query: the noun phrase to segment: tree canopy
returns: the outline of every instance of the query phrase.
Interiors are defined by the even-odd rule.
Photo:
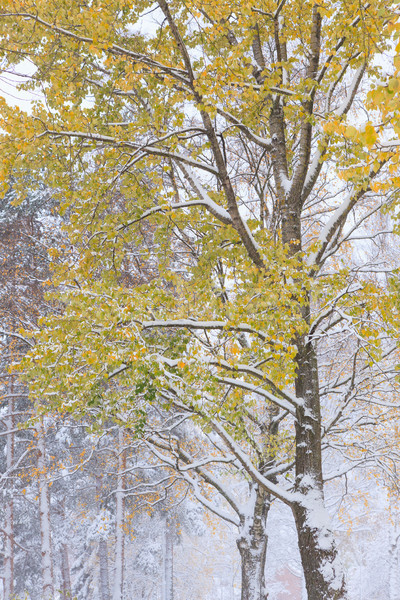
[[[166,408],[191,412],[206,430],[219,436],[256,485],[291,506],[295,516],[309,599],[345,598],[346,592],[328,522],[320,517],[323,506],[323,450],[354,431],[365,440],[368,419],[395,409],[398,315],[397,253],[381,252],[386,242],[397,230],[399,190],[399,62],[396,48],[399,25],[395,3],[319,2],[290,0],[249,2],[117,1],[66,2],[10,0],[0,2],[3,69],[16,70],[20,64],[31,70],[24,87],[34,94],[30,113],[1,104],[2,151],[1,178],[5,191],[12,174],[15,190],[23,199],[27,176],[47,185],[59,200],[67,223],[68,243],[52,251],[61,312],[44,320],[28,359],[30,374],[44,401],[75,414],[94,413],[135,424],[145,417],[144,403],[161,403]],[[294,474],[280,480],[279,474],[289,471],[294,462]]]

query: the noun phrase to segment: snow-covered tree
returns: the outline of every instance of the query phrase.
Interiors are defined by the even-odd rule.
[[[58,0],[1,0],[0,19],[4,64],[11,70],[28,55],[34,70],[28,86],[44,95],[28,113],[2,105],[3,180],[6,187],[12,169],[18,193],[23,196],[28,169],[58,192],[67,215],[71,249],[54,249],[54,256],[63,255],[56,274],[64,310],[48,319],[27,362],[37,395],[49,406],[81,416],[98,411],[104,421],[128,416],[129,426],[140,431],[143,419],[142,400],[191,415],[207,431],[219,438],[259,495],[261,511],[267,511],[272,496],[287,505],[293,513],[309,600],[341,600],[347,597],[346,584],[324,497],[324,467],[342,443],[348,448],[356,413],[364,429],[393,403],[398,388],[392,363],[397,360],[398,293],[392,280],[396,268],[369,251],[375,239],[386,235],[373,216],[387,210],[394,222],[398,215],[399,60],[396,54],[398,10],[385,1],[321,3],[292,0],[277,2],[134,1],[118,0],[60,4]],[[135,250],[136,269],[152,263],[145,279],[130,287],[122,280],[128,245]],[[268,470],[270,453],[276,444],[286,478]],[[291,435],[286,446],[268,426],[270,408],[282,431]],[[264,592],[248,587],[248,594],[259,600]],[[150,32],[147,20],[149,12],[154,16]],[[115,211],[116,195],[122,200]]]

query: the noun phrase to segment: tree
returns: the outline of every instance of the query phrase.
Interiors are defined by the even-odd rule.
[[[190,413],[180,412],[174,415],[164,416],[159,424],[153,419],[149,420],[143,440],[139,440],[139,444],[145,444],[157,458],[169,471],[171,481],[180,481],[186,484],[195,498],[209,511],[223,521],[237,528],[236,542],[241,558],[241,594],[242,600],[264,597],[267,593],[265,583],[265,566],[268,538],[266,530],[271,498],[260,485],[248,480],[224,441],[213,432],[201,436],[193,425]],[[264,454],[263,476],[275,481],[279,474],[288,470],[286,463],[278,464],[275,453],[270,451]],[[267,440],[276,442],[274,423],[264,418],[265,431],[269,425]],[[230,483],[232,479],[235,483],[234,489]],[[262,406],[258,412],[262,415]]]
[[[38,469],[38,487],[41,541],[42,572],[43,584],[43,600],[51,600],[54,594],[54,582],[52,552],[50,510],[50,505],[49,486],[47,478],[46,452],[44,428],[41,422],[36,431],[38,442],[37,446],[38,454],[37,471]]]
[[[0,296],[1,363],[2,417],[1,423],[6,428],[2,435],[6,442],[4,448],[6,459],[2,469],[1,483],[6,499],[2,529],[4,537],[4,596],[7,600],[24,591],[25,584],[19,577],[18,563],[21,563],[21,550],[25,560],[30,551],[21,534],[23,529],[20,524],[22,517],[26,510],[27,499],[23,492],[24,484],[21,478],[33,467],[28,462],[34,448],[32,434],[22,428],[32,412],[27,387],[10,369],[12,365],[19,362],[30,344],[18,333],[21,326],[29,327],[36,323],[41,310],[45,311],[41,285],[47,276],[48,261],[41,242],[45,235],[40,218],[40,214],[50,197],[41,190],[28,189],[28,194],[23,204],[16,208],[12,203],[15,198],[12,190],[4,197],[0,204],[0,243],[2,259],[0,270],[2,289]],[[38,470],[41,471],[40,463],[42,454],[39,450],[38,463]],[[35,529],[28,524],[31,536]]]
[[[346,598],[346,588],[323,498],[323,442],[355,408],[364,414],[393,390],[398,310],[393,300],[397,290],[379,275],[394,271],[369,251],[373,239],[388,233],[364,228],[377,212],[395,208],[398,197],[398,57],[390,67],[379,67],[379,55],[392,52],[399,20],[391,5],[377,0],[363,6],[355,2],[322,3],[289,1],[236,2],[127,2],[120,0],[61,5],[56,1],[4,0],[0,4],[3,61],[11,70],[28,54],[35,68],[27,89],[40,88],[47,101],[36,101],[30,115],[3,105],[3,179],[6,187],[10,168],[22,194],[27,168],[57,191],[69,214],[71,249],[57,273],[65,309],[61,317],[49,319],[30,355],[30,371],[39,392],[53,407],[59,402],[77,415],[99,409],[105,417],[131,414],[131,424],[139,428],[142,416],[136,397],[191,411],[203,426],[219,435],[255,485],[292,507],[309,600]],[[277,441],[266,432],[259,402],[276,413],[274,418],[293,434],[294,446],[281,447],[288,467],[295,456],[294,482],[264,476],[265,450]],[[145,284],[126,289],[119,275],[132,239],[138,266],[151,260],[152,274]],[[119,210],[110,210],[116,191],[122,196]],[[365,239],[361,259],[354,256],[360,238]],[[335,351],[346,354],[337,372]],[[149,10],[154,17],[150,28],[146,26]]]
[[[123,596],[124,564],[124,529],[125,487],[125,482],[126,460],[124,449],[124,433],[122,428],[118,429],[118,444],[117,448],[118,454],[117,482],[116,497],[116,512],[115,510],[116,532],[115,565],[113,591],[113,600],[122,600]]]

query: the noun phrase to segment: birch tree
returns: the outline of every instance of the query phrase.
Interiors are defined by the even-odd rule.
[[[72,249],[52,252],[60,262],[55,281],[62,284],[63,315],[49,319],[30,355],[30,372],[41,398],[77,415],[100,409],[105,419],[129,413],[132,426],[139,428],[144,416],[136,397],[191,412],[204,428],[218,435],[256,486],[290,506],[296,522],[301,557],[309,600],[346,599],[346,585],[324,503],[323,439],[356,408],[364,415],[372,407],[393,406],[398,318],[396,286],[381,279],[395,270],[378,256],[361,251],[362,262],[353,260],[356,250],[393,231],[364,229],[379,211],[388,211],[396,221],[398,196],[399,63],[395,48],[398,17],[393,5],[376,0],[365,5],[355,2],[319,3],[293,0],[249,2],[129,2],[122,0],[73,4],[44,0],[3,0],[0,4],[4,68],[14,70],[26,55],[34,66],[26,87],[40,94],[29,115],[2,103],[3,188],[11,170],[22,196],[28,169],[57,191],[69,218]],[[263,442],[272,443],[259,423],[260,456],[246,432],[257,422],[259,398],[276,412],[276,420],[292,430],[294,449],[287,448],[286,463],[295,462],[295,485],[263,474]],[[119,277],[131,240],[138,269],[151,262],[151,278],[128,290]],[[336,371],[332,352],[341,353],[347,340],[347,371]],[[117,211],[112,200],[117,192],[121,200]]]
[[[10,485],[8,486],[6,502],[3,528],[4,542],[4,596],[5,600],[10,600],[14,592],[14,510],[13,491]],[[10,385],[6,387],[6,392],[5,397],[8,398],[7,407],[8,417],[3,421],[7,429],[6,442],[6,467],[5,474],[12,481],[11,475],[15,462],[15,441],[14,390],[13,379],[11,378]],[[8,348],[9,353],[12,350]]]
[[[116,497],[115,522],[116,531],[115,535],[116,539],[115,548],[115,561],[113,591],[113,600],[122,600],[123,596],[124,568],[124,519],[125,497],[125,481],[126,459],[124,451],[124,433],[122,428],[118,428],[118,441],[117,450],[118,454],[117,461],[117,488],[115,493]]]
[[[51,600],[54,595],[53,563],[52,554],[51,528],[50,507],[49,486],[46,460],[47,456],[43,423],[39,423],[37,430],[37,448],[38,458],[37,462],[38,480],[39,513],[40,519],[41,545],[42,568],[43,590],[42,596],[44,600]]]

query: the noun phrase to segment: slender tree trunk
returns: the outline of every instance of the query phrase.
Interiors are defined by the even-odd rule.
[[[266,533],[266,527],[270,504],[269,498],[264,490],[255,485],[252,490],[252,498],[254,502],[252,514],[247,517],[241,528],[240,535],[237,541],[237,545],[241,556],[241,600],[267,600],[267,594],[265,584],[265,564],[268,539]]]
[[[63,525],[62,530],[62,542],[60,548],[60,560],[61,582],[61,589],[60,591],[62,600],[72,600],[72,592],[70,568],[69,547],[69,534],[64,499],[63,499],[57,503],[57,517]]]
[[[124,449],[124,438],[123,429],[119,427],[118,434],[118,472],[116,498],[116,534],[115,565],[113,595],[113,600],[122,600],[123,594],[124,548],[124,515],[125,493],[125,477],[126,459]]]
[[[62,600],[72,600],[72,590],[70,574],[69,553],[67,544],[63,543],[61,546],[61,560],[62,588]]]
[[[12,489],[7,489],[7,499],[5,508],[4,541],[4,600],[11,600],[14,590],[14,516],[13,493]],[[14,426],[14,385],[13,376],[11,376],[9,389],[8,408],[8,415],[6,419],[7,434],[6,439],[6,466],[7,472],[10,472],[14,463],[15,437],[13,432]]]
[[[396,531],[394,535],[390,544],[389,555],[389,600],[400,600],[400,588],[399,565],[399,549],[400,535]]]
[[[174,566],[174,544],[175,524],[173,518],[167,513],[165,520],[163,554],[163,593],[162,600],[173,600],[174,596],[173,576]]]
[[[14,589],[14,554],[13,531],[13,500],[9,499],[6,504],[5,513],[5,522],[4,533],[5,537],[4,544],[4,600],[11,600]]]
[[[13,532],[14,528],[13,511],[13,498],[8,498],[5,509],[5,522],[4,533],[5,537],[4,544],[4,600],[11,600],[14,589],[14,549]]]
[[[43,585],[43,600],[52,600],[54,596],[53,565],[52,559],[50,509],[49,488],[47,478],[46,453],[44,431],[43,423],[40,423],[37,429],[38,451],[39,492],[39,510],[40,516],[42,571]]]
[[[106,538],[101,538],[99,542],[97,552],[99,563],[99,584],[100,600],[110,600],[109,568],[108,555],[108,546]],[[101,506],[101,492],[102,476],[96,473],[96,495],[98,499],[98,509],[100,512]]]
[[[98,552],[99,563],[100,577],[100,592],[101,600],[110,600],[110,594],[108,560],[108,547],[106,538],[99,541]]]

